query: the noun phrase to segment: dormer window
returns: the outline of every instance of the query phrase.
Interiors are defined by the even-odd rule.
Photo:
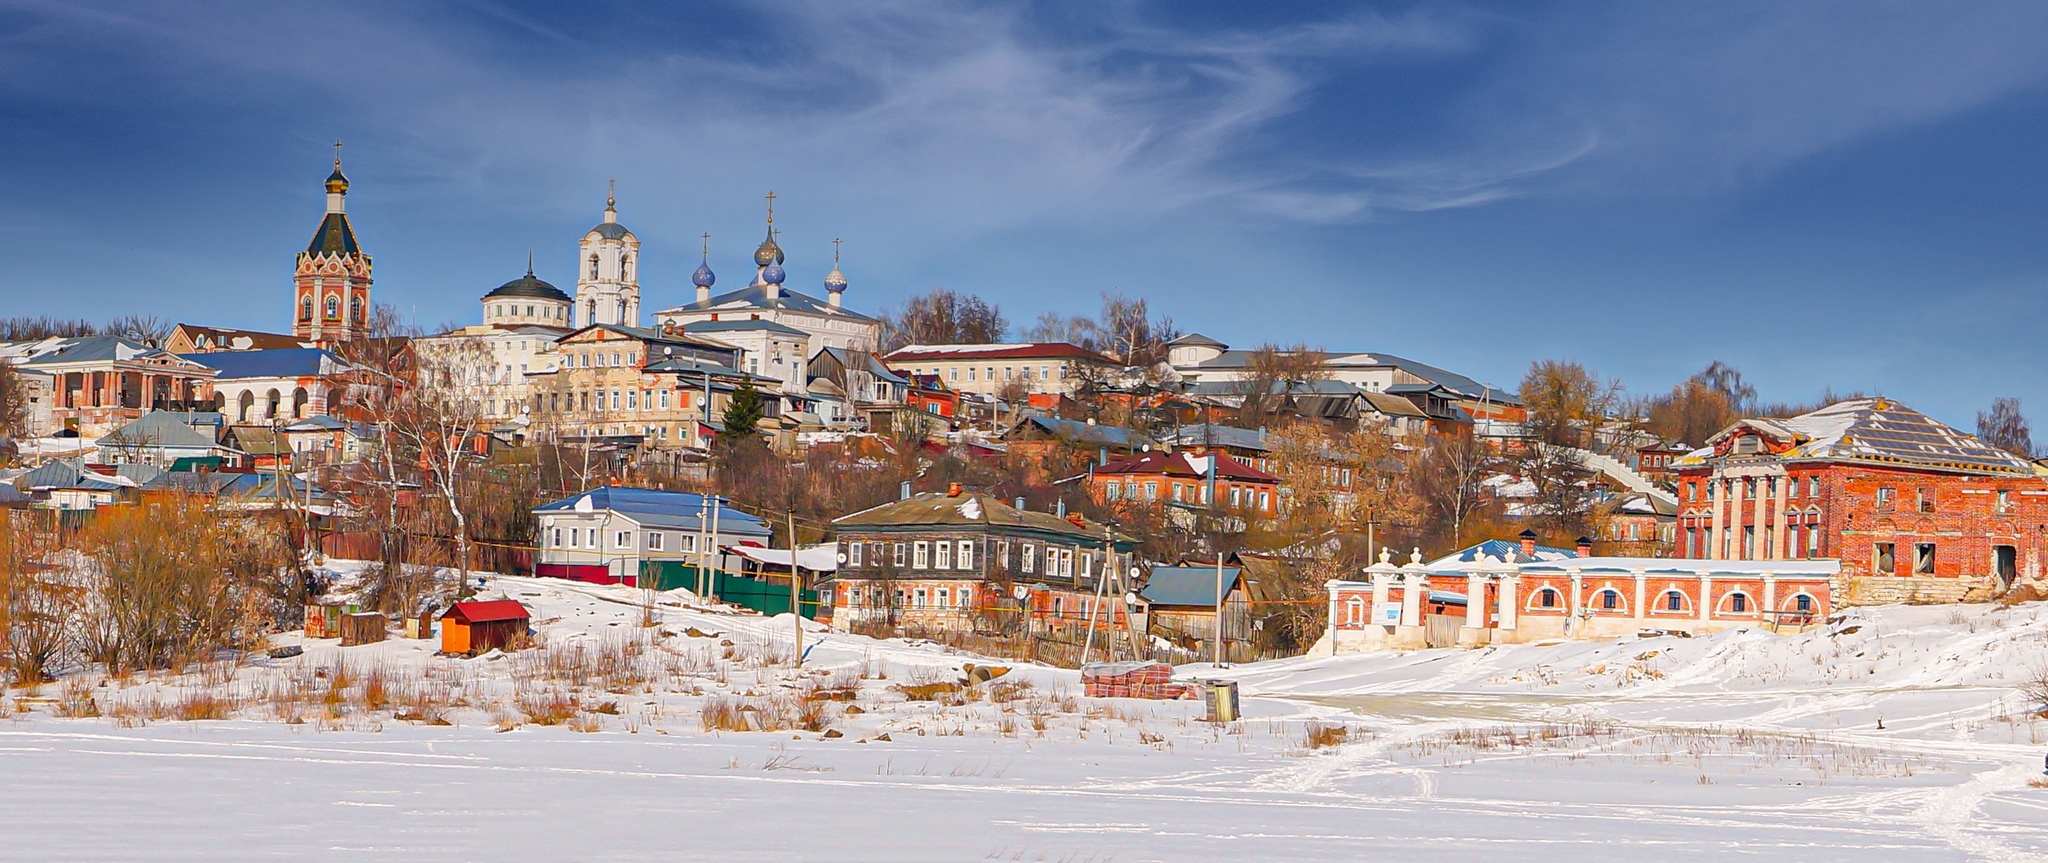
[[[1754,454],[1762,452],[1763,448],[1761,439],[1754,435],[1745,435],[1738,438],[1735,442],[1735,452],[1743,454]]]

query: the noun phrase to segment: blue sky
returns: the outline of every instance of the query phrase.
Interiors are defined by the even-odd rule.
[[[1769,399],[1808,400],[1827,388],[1881,391],[1963,425],[1995,395],[2018,395],[2048,422],[2047,342],[2035,336],[2048,308],[2048,5],[2034,3],[991,3],[801,0],[748,4],[0,3],[0,313],[100,317],[123,312],[269,330],[287,326],[291,259],[317,224],[331,140],[342,138],[357,234],[376,259],[376,296],[428,324],[476,319],[478,295],[521,273],[531,246],[543,277],[569,288],[576,238],[600,217],[606,179],[618,178],[621,219],[642,238],[645,307],[684,301],[703,231],[723,286],[742,284],[771,187],[794,286],[814,291],[841,236],[852,305],[873,311],[938,285],[987,295],[1020,324],[1045,310],[1090,311],[1104,289],[1144,296],[1183,326],[1241,346],[1273,341],[1399,353],[1510,386],[1533,358],[1573,357],[1639,391],[1657,391],[1717,358],[1738,366]]]

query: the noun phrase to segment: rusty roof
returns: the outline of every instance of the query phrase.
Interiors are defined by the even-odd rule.
[[[983,492],[963,491],[957,497],[940,492],[926,492],[836,519],[832,523],[839,528],[866,527],[978,526],[1030,529],[1072,536],[1082,540],[1100,540],[1107,526],[1076,514],[1068,517],[1021,509]],[[1118,534],[1117,541],[1130,541],[1130,537]]]

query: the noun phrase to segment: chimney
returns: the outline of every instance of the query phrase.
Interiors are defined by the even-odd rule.
[[[949,483],[947,494],[948,497],[956,497],[960,496],[962,492],[962,488],[961,484],[957,482]]]
[[[1576,552],[1580,558],[1588,558],[1592,556],[1592,551],[1593,541],[1590,537],[1582,536],[1576,539]]]
[[[911,495],[911,482],[905,481],[901,483],[899,500],[907,500]]]
[[[1056,500],[1055,513],[1058,517],[1064,518],[1066,514],[1066,505],[1063,497]]]
[[[1524,556],[1532,558],[1534,557],[1538,537],[1534,530],[1525,530],[1518,535],[1521,547],[1521,552]]]
[[[1014,508],[1021,510],[1025,509],[1026,505],[1026,499],[1020,496],[1015,498],[1013,504]]]

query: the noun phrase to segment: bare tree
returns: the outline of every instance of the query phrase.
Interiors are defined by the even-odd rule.
[[[912,344],[984,344],[1000,342],[1010,328],[998,306],[978,296],[960,294],[942,287],[907,300],[903,308],[883,315],[885,350],[894,350]]]
[[[1096,349],[1100,340],[1096,322],[1088,317],[1079,315],[1063,315],[1054,311],[1046,311],[1041,313],[1032,326],[1023,333],[1023,339],[1035,343],[1051,343],[1060,342],[1069,343],[1092,350]]]
[[[57,337],[76,337],[94,335],[100,333],[100,326],[88,320],[81,319],[65,320],[41,316],[37,317],[20,316],[0,319],[0,341],[26,341]]]
[[[1484,443],[1469,435],[1434,436],[1416,459],[1412,467],[1412,480],[1418,504],[1425,519],[1425,533],[1451,546],[1462,543],[1470,526],[1489,503],[1483,482],[1494,471],[1497,458]]]
[[[483,458],[491,424],[484,385],[497,368],[487,345],[479,338],[456,338],[414,343],[415,385],[402,391],[389,420],[390,435],[410,461],[418,465],[422,488],[440,501],[451,524],[458,573],[465,585],[473,557],[466,497],[472,490],[472,479]]]
[[[367,316],[363,337],[341,343],[336,350],[337,356],[351,367],[351,382],[341,391],[338,406],[343,416],[362,423],[377,436],[376,444],[330,479],[329,488],[345,503],[351,522],[377,537],[379,560],[368,593],[384,610],[404,610],[386,605],[408,556],[408,527],[403,501],[417,466],[391,432],[404,395],[413,387],[414,366],[408,344],[413,331],[402,322],[394,306],[377,303]]]
[[[2024,458],[2032,458],[2036,451],[2031,439],[2029,423],[2021,411],[2020,400],[2012,397],[1996,397],[1988,411],[1982,411],[1977,414],[1976,435],[1985,443]]]
[[[101,331],[107,334],[118,336],[153,346],[161,346],[169,336],[172,329],[171,325],[153,316],[135,315],[125,315],[113,318]]]
[[[1571,360],[1540,360],[1533,363],[1521,381],[1519,394],[1528,414],[1525,427],[1532,438],[1543,443],[1584,448],[1592,442],[1593,433],[1606,418],[1622,393],[1619,381],[1603,381],[1581,364]]]
[[[1651,399],[1647,408],[1649,431],[1661,439],[1681,442],[1694,447],[1703,446],[1706,440],[1740,419],[1740,414],[1730,402],[1727,394],[1695,377],[1674,386],[1670,393]]]
[[[1746,413],[1754,410],[1757,398],[1757,390],[1745,381],[1739,371],[1723,361],[1715,360],[1690,379],[1712,389],[1724,397],[1731,410]]]
[[[28,437],[30,419],[28,386],[22,375],[9,363],[0,360],[0,441]]]
[[[1103,296],[1103,309],[1096,326],[1103,342],[1094,347],[1126,366],[1152,365],[1165,361],[1167,354],[1165,344],[1181,335],[1169,316],[1152,317],[1145,299],[1133,299],[1116,292],[1106,292]]]
[[[1241,400],[1236,424],[1249,428],[1275,424],[1297,391],[1330,377],[1327,353],[1299,344],[1287,347],[1266,343],[1255,349],[1248,358],[1246,376],[1229,384],[1230,394]]]

